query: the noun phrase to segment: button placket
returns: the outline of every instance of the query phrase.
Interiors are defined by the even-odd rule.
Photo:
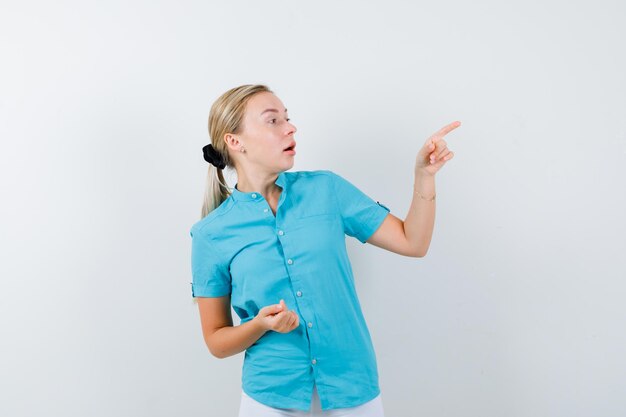
[[[282,237],[287,233],[276,224],[278,219],[279,219],[278,214],[281,204],[284,199],[285,193],[282,193],[275,214],[271,211],[266,200],[263,209],[263,213],[270,215],[274,218],[274,224],[277,235]],[[261,195],[257,193],[253,193],[249,196],[258,202],[263,199]],[[309,345],[310,353],[312,357],[316,352],[315,343]],[[305,304],[300,306],[305,310],[309,310],[310,307],[306,301],[307,300],[301,300]],[[288,257],[286,261],[288,265],[294,265],[294,259]],[[310,330],[313,326],[313,322],[308,321],[305,326]],[[317,358],[311,357],[311,364],[315,366],[317,363]],[[303,297],[303,291],[298,290],[296,293],[297,297]],[[277,239],[280,245],[284,245],[284,239]],[[291,270],[287,272],[291,277]]]

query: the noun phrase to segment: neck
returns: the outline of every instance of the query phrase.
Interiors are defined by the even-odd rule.
[[[255,192],[259,193],[265,197],[280,193],[282,191],[281,187],[275,184],[279,174],[271,173],[259,173],[255,174],[238,176],[236,187],[238,191],[246,193]]]

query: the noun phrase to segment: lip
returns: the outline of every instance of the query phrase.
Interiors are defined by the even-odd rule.
[[[283,152],[287,152],[288,154],[295,155],[296,142],[295,141],[290,144],[290,145],[285,148],[284,148]],[[290,147],[292,147],[292,150],[285,150]]]

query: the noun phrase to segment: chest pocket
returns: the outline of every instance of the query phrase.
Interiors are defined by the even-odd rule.
[[[307,221],[314,221],[328,219],[333,218],[337,216],[335,213],[329,212],[323,212],[321,213],[307,213],[299,215],[296,219],[296,221],[300,222]]]
[[[336,243],[336,238],[341,235],[342,231],[341,226],[341,219],[338,213],[318,213],[299,217],[295,219],[291,226],[292,232],[297,236],[298,242],[301,242],[302,247],[307,247],[310,249],[314,247],[327,246],[332,246]]]
[[[317,217],[327,217],[336,215],[329,208],[323,207],[312,207],[310,208],[298,209],[298,213],[293,216],[297,220],[302,220]]]
[[[294,219],[294,223],[295,229],[310,229],[318,227],[328,227],[332,223],[336,221],[340,221],[339,214],[335,213],[327,212],[319,212],[317,213],[306,213],[300,215]]]
[[[325,231],[315,229],[325,229],[327,233],[336,223],[341,224],[341,219],[340,214],[336,209],[335,203],[332,199],[331,194],[320,190],[320,194],[316,195],[314,201],[311,197],[298,201],[297,211],[294,212],[293,225],[297,230],[303,229],[318,236]]]

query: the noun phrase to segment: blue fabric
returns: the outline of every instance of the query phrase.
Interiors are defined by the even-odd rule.
[[[230,196],[218,207],[192,226],[192,297],[216,297],[231,294],[232,308],[244,323],[254,318],[262,307],[279,303],[282,297],[289,309],[297,312],[300,320],[299,327],[288,333],[268,331],[245,351],[242,373],[242,389],[247,395],[267,406],[309,410],[315,382],[323,410],[358,406],[376,397],[380,392],[375,352],[355,289],[353,274],[345,243],[346,235],[354,237],[364,244],[382,223],[390,210],[365,194],[344,178],[329,170],[281,172],[274,182],[282,188],[275,216],[264,197],[257,192],[240,192],[235,185]]]

